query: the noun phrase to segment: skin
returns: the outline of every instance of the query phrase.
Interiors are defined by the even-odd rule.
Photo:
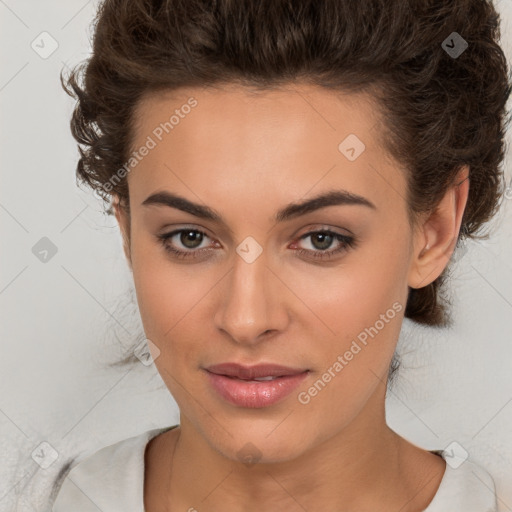
[[[180,427],[155,438],[147,446],[144,498],[147,511],[207,510],[212,511],[294,511],[314,510],[408,512],[424,510],[436,494],[446,467],[443,459],[406,441],[385,424],[386,377],[402,324],[408,289],[422,287],[435,280],[445,267],[454,248],[468,194],[469,180],[450,188],[436,210],[421,217],[415,228],[408,224],[404,168],[385,153],[380,143],[382,134],[378,108],[370,96],[334,93],[305,84],[257,94],[241,87],[225,86],[221,89],[190,88],[146,97],[137,106],[133,148],[139,148],[155,128],[194,96],[198,103],[128,174],[130,214],[117,204],[115,210],[133,277],[145,335],[161,351],[155,359],[157,369],[180,408]],[[303,384],[278,404],[252,410],[232,405],[216,394],[201,368],[229,360],[249,365],[270,362],[311,370]],[[296,394],[311,387],[364,330],[376,322],[396,301],[403,307],[307,405],[299,402]],[[359,205],[333,205],[278,224],[271,219],[279,208],[332,189],[346,189],[375,203],[376,210]],[[225,224],[203,219],[171,207],[141,204],[149,195],[165,189],[218,211]],[[342,245],[335,238],[330,245],[301,235],[324,229],[356,236],[359,244],[323,261],[297,254],[297,247],[318,253],[335,249]],[[206,237],[195,242],[175,236],[168,243],[183,251],[212,248],[197,259],[179,260],[167,253],[156,235],[181,228],[204,230]],[[337,147],[352,132],[367,146],[357,159],[350,162]],[[249,265],[235,249],[249,235],[264,249],[260,256]],[[261,457],[256,464],[245,465],[237,454],[248,442],[258,448]],[[462,167],[455,184],[468,177],[468,167]]]

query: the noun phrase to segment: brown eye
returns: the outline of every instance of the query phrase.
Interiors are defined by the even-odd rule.
[[[173,231],[173,232],[157,235],[157,239],[161,242],[165,250],[173,256],[182,259],[188,258],[192,259],[197,257],[204,252],[210,250],[210,248],[199,248],[205,237],[210,238],[204,232],[194,229],[186,228]]]
[[[356,246],[356,237],[344,235],[328,230],[311,231],[300,237],[300,240],[311,239],[310,245],[312,246],[312,249],[307,249],[301,248],[297,249],[297,253],[308,258],[319,259],[328,259],[351,248]],[[334,241],[338,241],[338,247],[332,250],[328,250],[332,245]]]
[[[196,249],[201,242],[203,238],[203,233],[195,230],[183,230],[180,235],[180,242],[186,247],[190,249]]]

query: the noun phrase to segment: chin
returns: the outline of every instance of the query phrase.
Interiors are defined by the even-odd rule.
[[[250,466],[256,464],[271,464],[292,461],[304,453],[310,444],[304,432],[289,429],[296,429],[296,424],[291,424],[288,429],[281,429],[278,422],[274,420],[266,422],[258,427],[252,419],[250,425],[245,426],[242,422],[230,429],[231,435],[223,429],[217,430],[217,435],[213,438],[207,434],[207,441],[210,446],[225,457],[236,462],[241,462]],[[311,444],[316,440],[311,439]]]

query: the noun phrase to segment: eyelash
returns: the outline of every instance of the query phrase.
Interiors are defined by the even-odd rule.
[[[303,249],[295,249],[300,256],[305,256],[320,260],[327,260],[340,253],[355,247],[357,244],[356,237],[344,235],[327,229],[323,230],[311,231],[301,236],[298,240],[302,240],[316,234],[324,234],[333,235],[341,244],[339,248],[327,251]],[[164,249],[178,259],[184,259],[188,258],[192,259],[199,258],[198,254],[212,249],[206,248],[196,250],[184,251],[174,248],[168,244],[168,240],[178,234],[185,232],[192,232],[201,234],[208,237],[206,233],[197,229],[185,228],[156,236],[162,244]]]

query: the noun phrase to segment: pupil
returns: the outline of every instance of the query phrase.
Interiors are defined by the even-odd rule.
[[[317,246],[318,249],[326,249],[331,245],[332,239],[332,235],[328,234],[317,233],[313,238],[314,241],[316,239],[314,238],[320,239],[320,242],[322,242],[322,238],[324,243],[320,243],[319,247]]]
[[[202,234],[198,232],[193,231],[189,231],[187,232],[183,232],[181,235],[181,240],[180,240],[183,244],[185,246],[189,248],[194,248],[201,244],[202,238]],[[186,237],[190,237],[188,238],[193,240],[191,246],[188,242]],[[199,242],[197,243],[194,246],[194,240]]]

